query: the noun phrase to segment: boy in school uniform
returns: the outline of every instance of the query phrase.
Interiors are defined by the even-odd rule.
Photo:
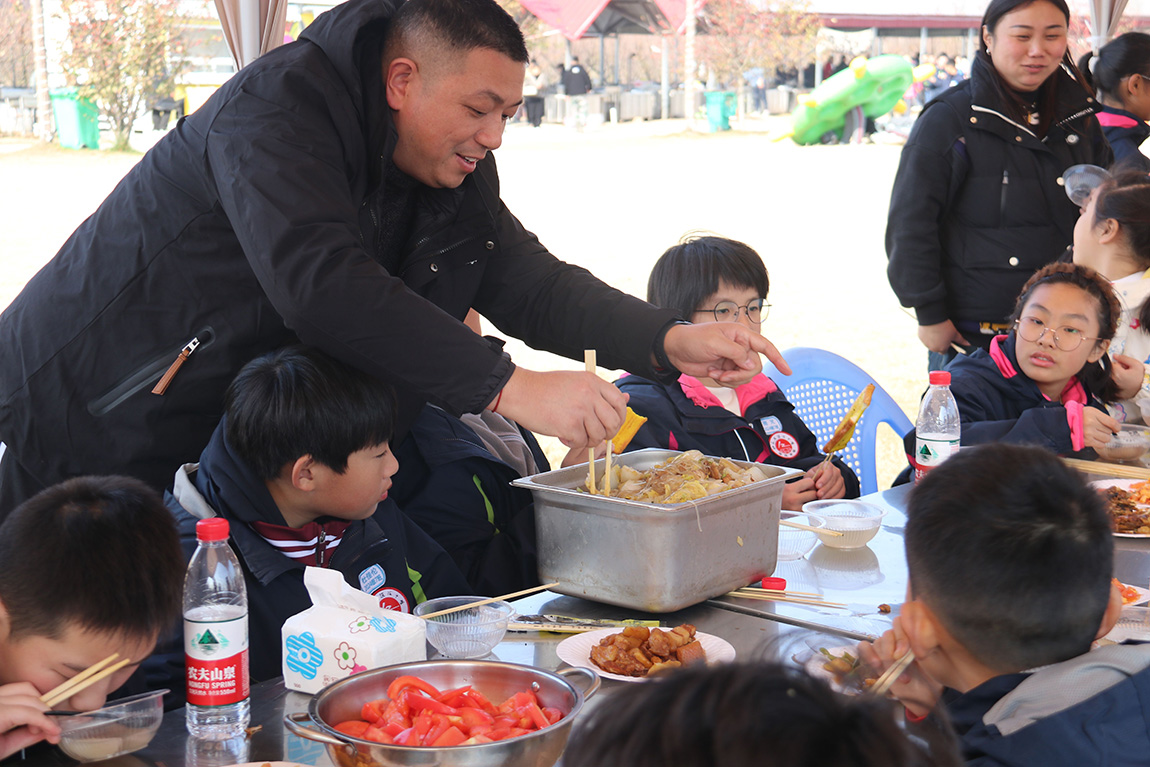
[[[184,569],[176,529],[158,494],[138,480],[125,477],[77,477],[41,491],[12,512],[0,529],[0,759],[44,739],[57,743],[61,728],[47,716],[40,696],[114,653],[129,664],[56,705],[59,709],[87,711],[101,707],[109,694],[121,687],[153,649],[159,636],[178,616]]]
[[[183,466],[177,474],[168,504],[178,523],[188,558],[194,549],[196,520],[219,515],[231,524],[231,544],[244,570],[249,606],[250,672],[253,683],[281,675],[281,626],[287,618],[312,606],[302,578],[307,565],[339,570],[348,583],[378,598],[382,607],[407,612],[428,598],[468,593],[468,583],[450,557],[387,497],[398,465],[389,445],[392,434],[395,404],[391,389],[371,376],[309,347],[292,346],[258,357],[243,368],[226,391],[224,417],[197,463]],[[170,652],[162,659],[173,678],[182,679],[182,653]],[[177,681],[170,685],[175,692],[183,686]]]
[[[891,688],[912,721],[929,715],[952,722],[968,764],[1043,767],[1146,764],[1150,757],[1150,643],[1123,643],[1091,650],[1092,642],[1110,632],[1121,613],[1122,599],[1111,582],[1114,546],[1107,512],[1100,495],[1054,455],[1037,447],[992,444],[961,450],[919,482],[910,498],[905,536],[909,577],[907,601],[891,629],[873,645],[860,645],[864,659],[881,668],[911,649],[916,660]]]

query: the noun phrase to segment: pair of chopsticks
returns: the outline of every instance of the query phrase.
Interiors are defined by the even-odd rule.
[[[909,666],[916,659],[912,650],[908,650],[904,654],[893,663],[875,682],[869,689],[869,692],[878,697],[884,696],[898,678]]]
[[[787,520],[780,519],[779,524],[793,528],[805,530],[817,533],[827,534],[833,537],[840,537],[844,534],[839,531],[811,526]]]
[[[847,604],[826,601],[821,595],[809,592],[787,591],[747,587],[728,592],[727,596],[737,597],[765,601],[773,601],[841,608],[846,608]]]
[[[1067,458],[1061,458],[1065,464],[1084,473],[1119,478],[1124,478],[1145,480],[1150,478],[1150,469],[1139,466],[1131,466],[1095,461]]]
[[[503,595],[461,605],[427,614],[422,616],[425,620],[500,601],[502,601],[548,589],[555,586],[559,585],[559,581],[542,585]]]
[[[610,496],[611,492],[611,473],[612,453],[613,443],[609,437],[606,442],[605,465],[605,495]],[[588,483],[590,494],[594,495],[599,494],[595,478],[595,447],[588,447],[589,458],[588,465]],[[595,374],[597,368],[596,351],[588,348],[585,352],[585,366],[586,372]]]
[[[41,696],[41,701],[50,708],[77,694],[83,690],[119,670],[131,662],[130,658],[126,658],[117,662],[113,663],[119,656],[118,652],[89,667],[82,672],[64,682]]]

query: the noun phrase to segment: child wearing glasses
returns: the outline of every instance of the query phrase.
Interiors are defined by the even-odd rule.
[[[1076,264],[1054,263],[1036,272],[1024,286],[1013,313],[1014,327],[1011,333],[993,338],[989,351],[976,350],[973,354],[956,358],[946,369],[952,374],[951,387],[960,411],[962,445],[998,442],[1038,445],[1064,456],[1105,445],[1120,428],[1119,422],[1108,414],[1104,403],[1116,400],[1116,385],[1111,376],[1111,362],[1106,354],[1120,317],[1121,307],[1108,281],[1093,270]],[[908,436],[908,454],[913,462],[913,430]]]
[[[1118,173],[1101,183],[1086,200],[1074,230],[1073,262],[1094,269],[1111,282],[1122,308],[1122,314],[1109,349],[1113,365],[1112,375],[1117,385],[1119,401],[1111,406],[1111,411],[1120,421],[1150,423],[1150,367],[1150,300],[1150,215],[1150,176],[1143,172],[1128,171]]]
[[[804,469],[808,473],[784,487],[782,508],[795,511],[810,500],[859,496],[859,481],[852,471],[837,458],[825,465],[815,436],[801,420],[776,384],[763,373],[738,388],[726,388],[711,380],[683,375],[671,382],[656,382],[632,374],[615,382],[619,389],[630,395],[629,407],[648,419],[631,442],[628,449],[651,447],[679,450],[700,450],[703,454]],[[667,250],[656,263],[649,278],[647,300],[658,307],[674,309],[693,323],[738,322],[757,334],[767,314],[768,274],[760,256],[746,244],[715,235],[689,238]]]

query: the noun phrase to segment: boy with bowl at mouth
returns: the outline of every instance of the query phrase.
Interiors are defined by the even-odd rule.
[[[912,721],[928,716],[950,719],[968,764],[1043,767],[1146,764],[1150,754],[1150,643],[1123,643],[1091,651],[1092,642],[1108,633],[1119,617],[1123,600],[1111,581],[1114,556],[1111,528],[1101,495],[1050,452],[1034,447],[994,444],[961,450],[921,479],[909,497],[905,542],[909,576],[907,600],[891,629],[873,644],[859,645],[863,660],[882,669],[911,649],[916,660],[891,688]]]
[[[159,495],[137,479],[115,476],[73,478],[38,493],[12,512],[0,528],[0,759],[44,739],[57,743],[61,728],[47,716],[40,696],[115,653],[128,664],[55,705],[62,710],[90,711],[102,707],[108,695],[122,686],[154,648],[158,637],[178,617],[184,570],[176,528]]]
[[[467,581],[449,556],[387,497],[398,464],[390,448],[396,404],[391,389],[373,377],[310,347],[292,346],[260,356],[244,366],[225,392],[225,415],[196,464],[187,464],[177,472],[169,502],[189,558],[195,546],[196,521],[219,515],[230,522],[230,543],[244,571],[249,607],[250,672],[253,683],[281,675],[281,628],[286,619],[312,606],[302,577],[307,566],[337,569],[348,583],[378,598],[382,607],[410,613],[416,604],[435,597],[470,593]],[[148,663],[166,662],[173,692],[183,690],[182,640],[167,647],[164,656]]]

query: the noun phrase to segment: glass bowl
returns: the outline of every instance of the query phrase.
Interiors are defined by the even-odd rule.
[[[863,547],[877,534],[886,511],[880,507],[858,500],[837,499],[812,501],[803,505],[803,512],[822,519],[826,530],[839,532],[843,534],[838,536],[820,532],[816,534],[823,545],[834,548],[847,549]]]
[[[450,658],[471,659],[485,657],[501,641],[506,631],[509,620],[515,611],[508,602],[498,601],[431,618],[426,620],[426,638],[443,655]],[[420,617],[443,610],[484,600],[487,597],[473,596],[452,596],[429,600],[416,606],[414,614]]]
[[[1106,461],[1124,461],[1135,462],[1142,458],[1150,449],[1150,428],[1142,424],[1123,424],[1119,433],[1115,435],[1106,446],[1095,448],[1100,458]]]
[[[795,528],[780,524],[778,538],[778,561],[790,561],[800,559],[813,549],[818,540],[815,532]],[[780,513],[780,521],[789,521],[817,528],[823,527],[825,523],[821,518],[808,515],[803,513],[785,510]]]
[[[113,701],[99,710],[60,718],[61,733],[59,746],[68,755],[81,762],[99,761],[140,750],[149,744],[160,726],[163,716],[163,695],[170,691],[163,689]]]

